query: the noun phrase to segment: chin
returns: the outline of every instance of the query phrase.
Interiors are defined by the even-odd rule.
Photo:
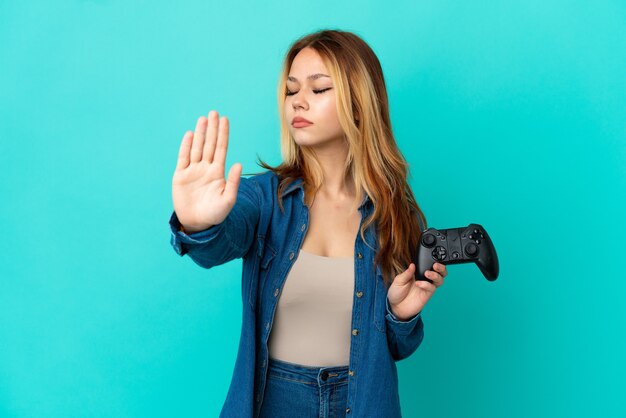
[[[293,137],[296,144],[301,145],[314,145],[320,142],[319,139],[315,138],[312,135],[308,134],[301,135],[303,134],[299,132],[294,132],[296,133],[292,133],[292,137]]]
[[[291,134],[294,139],[295,143],[299,146],[321,146],[333,143],[335,141],[340,141],[341,143],[342,139],[326,133],[322,135],[316,134],[312,132],[296,131],[292,131]]]
[[[317,139],[307,138],[302,139],[300,138],[294,137],[295,143],[299,146],[307,146],[312,147],[324,144],[325,141]]]

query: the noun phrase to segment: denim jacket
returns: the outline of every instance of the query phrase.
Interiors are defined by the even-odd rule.
[[[305,205],[303,182],[301,178],[290,184],[282,193],[284,214],[280,210],[277,199],[278,177],[270,170],[248,177],[241,177],[235,205],[222,223],[188,235],[180,231],[180,223],[174,211],[170,219],[170,243],[179,256],[187,254],[199,266],[209,269],[237,258],[243,258],[242,279],[242,330],[232,379],[220,417],[257,418],[263,398],[268,368],[268,338],[272,329],[275,309],[289,271],[298,255],[309,225],[309,208]],[[364,417],[391,418],[401,417],[396,362],[410,356],[419,346],[423,338],[424,328],[421,312],[407,321],[398,320],[391,312],[387,298],[387,289],[379,266],[374,267],[374,251],[367,246],[358,232],[355,242],[354,253],[354,269],[355,275],[346,417]],[[359,207],[362,222],[371,213],[373,204],[366,193]],[[364,235],[370,246],[378,249],[373,222]]]

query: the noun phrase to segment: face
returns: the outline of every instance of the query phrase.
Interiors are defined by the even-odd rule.
[[[344,145],[344,134],[338,120],[335,93],[333,82],[327,69],[318,53],[310,48],[304,48],[297,54],[292,63],[287,82],[287,93],[285,97],[284,116],[290,131],[297,144],[321,148],[340,144]],[[294,117],[301,117],[311,122],[311,124],[301,125],[291,125]]]

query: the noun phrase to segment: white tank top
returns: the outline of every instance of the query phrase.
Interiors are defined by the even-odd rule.
[[[325,257],[301,250],[287,277],[277,305],[273,324],[268,341],[269,356],[283,361],[310,366],[329,367],[349,365],[354,287],[354,257]]]

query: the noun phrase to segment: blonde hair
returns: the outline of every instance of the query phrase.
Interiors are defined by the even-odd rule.
[[[284,117],[284,103],[287,91],[286,82],[294,58],[303,48],[312,48],[319,54],[329,71],[336,91],[337,113],[348,144],[348,154],[344,166],[344,175],[352,177],[357,191],[357,202],[361,202],[366,192],[374,205],[374,211],[364,222],[360,231],[361,237],[366,244],[364,232],[370,224],[377,222],[378,249],[374,262],[380,266],[387,288],[395,276],[408,268],[414,257],[421,233],[420,221],[426,230],[426,219],[415,199],[407,180],[409,168],[397,145],[391,128],[386,87],[381,66],[375,54],[365,41],[353,33],[339,30],[321,30],[301,37],[292,44],[285,56],[278,84],[278,113],[280,117],[280,140],[283,162],[274,168],[258,158],[257,164],[277,174],[280,179],[278,198],[280,207],[283,212],[281,191],[297,178],[303,178],[308,203],[321,186],[323,173],[315,154],[307,147],[299,147],[290,133]]]

